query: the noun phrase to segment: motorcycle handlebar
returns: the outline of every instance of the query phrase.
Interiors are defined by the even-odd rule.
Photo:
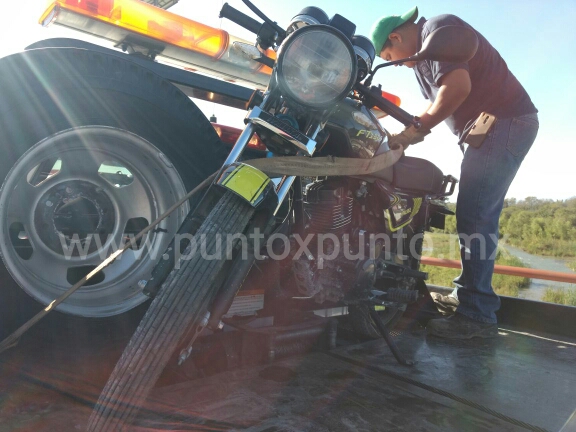
[[[369,88],[361,84],[357,84],[357,88],[364,97],[368,105],[375,106],[388,114],[395,119],[407,126],[413,125],[418,129],[421,125],[418,118],[410,114],[386,99],[382,97],[380,88],[375,87]]]
[[[412,125],[418,129],[421,125],[419,118],[412,115],[407,112],[386,99],[382,98],[382,99],[377,106],[392,117],[402,123],[406,126]]]
[[[257,35],[260,30],[263,24],[247,15],[232,7],[228,3],[224,3],[220,12],[219,17],[222,18],[226,18],[232,21]]]

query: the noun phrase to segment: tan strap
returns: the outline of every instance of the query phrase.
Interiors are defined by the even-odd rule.
[[[368,175],[385,169],[396,163],[403,153],[403,147],[398,147],[394,149],[369,159],[353,158],[342,158],[330,156],[309,158],[298,156],[291,156],[268,158],[254,159],[243,162],[262,171],[270,176],[292,175],[297,176],[349,176]]]

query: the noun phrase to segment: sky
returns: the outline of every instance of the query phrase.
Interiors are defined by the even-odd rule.
[[[339,13],[355,23],[359,34],[367,35],[374,20],[381,16],[402,14],[415,5],[419,6],[420,16],[429,17],[446,13],[457,15],[481,32],[500,53],[509,67],[526,89],[539,110],[540,130],[536,141],[524,161],[507,195],[519,199],[531,196],[546,199],[560,200],[576,196],[576,171],[574,167],[576,138],[576,57],[572,54],[576,45],[576,0],[556,0],[552,2],[541,0],[485,0],[479,3],[466,0],[424,0],[409,2],[397,0],[365,0],[361,2],[346,0],[294,0],[287,2],[264,0],[252,0],[264,13],[284,27],[304,7],[313,5],[321,8],[330,16]],[[36,22],[49,1],[45,0],[3,1],[3,19],[0,28],[0,57],[20,51],[32,42],[53,37],[71,37],[86,39],[86,35],[56,26],[43,28]],[[409,148],[406,154],[431,160],[445,173],[459,177],[462,154],[456,144],[456,138],[442,123],[422,143]],[[428,105],[422,96],[412,71],[405,67],[381,69],[375,80],[375,84],[382,84],[383,89],[401,97],[403,109],[417,115]],[[233,23],[218,18],[221,0],[182,0],[169,11],[215,27],[220,27],[232,34],[253,41],[254,36]],[[207,116],[215,113],[220,123],[242,127],[243,111],[199,101],[198,104]],[[391,132],[401,131],[403,125],[388,117],[381,123]],[[227,0],[229,4],[250,15],[248,8],[239,0]],[[107,42],[96,39],[88,39],[109,47]]]

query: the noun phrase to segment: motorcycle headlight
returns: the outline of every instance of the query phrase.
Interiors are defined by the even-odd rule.
[[[278,83],[283,94],[298,103],[313,108],[323,108],[343,98],[352,88],[356,80],[357,68],[356,55],[350,41],[339,30],[323,25],[311,25],[297,30],[285,41],[278,55],[276,74]]]

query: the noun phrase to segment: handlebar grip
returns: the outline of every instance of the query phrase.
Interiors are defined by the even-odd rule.
[[[224,3],[219,15],[220,18],[226,18],[232,21],[257,35],[260,30],[263,24],[236,9],[232,7],[227,3]]]

